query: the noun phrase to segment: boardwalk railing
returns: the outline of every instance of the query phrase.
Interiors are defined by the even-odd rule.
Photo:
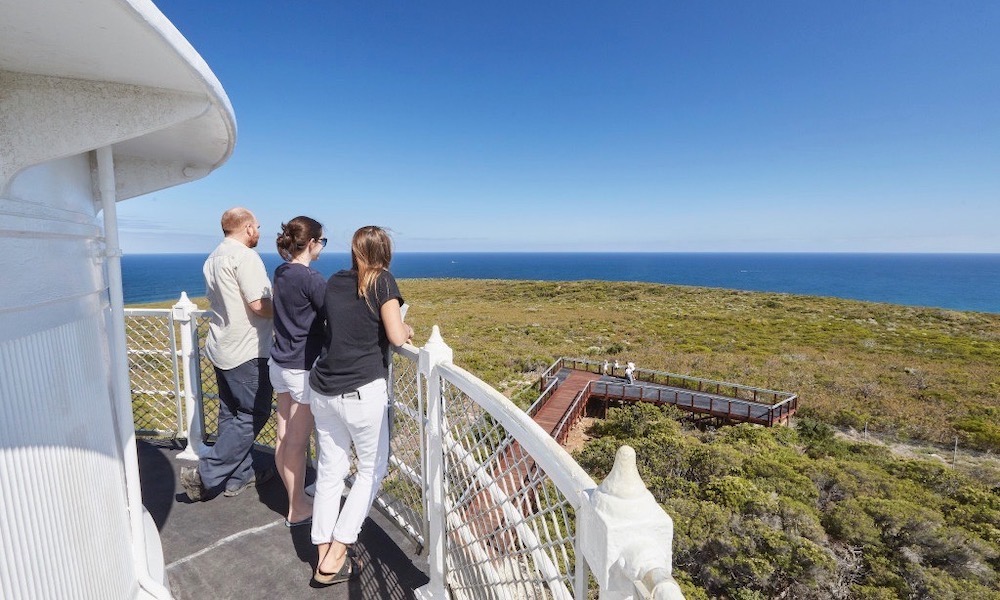
[[[560,445],[564,445],[567,439],[569,433],[582,416],[585,410],[591,394],[591,382],[575,396],[569,407],[557,423],[551,435]]]
[[[736,420],[770,426],[786,422],[798,409],[798,396],[790,393],[645,369],[634,369],[635,384],[603,382],[593,382],[585,391],[585,396],[624,401],[641,401],[674,405],[690,412],[704,414],[728,420]],[[585,359],[564,357],[557,360],[548,370],[556,373],[561,368],[575,369],[603,375],[624,376],[623,368],[610,366],[605,374],[604,363]],[[657,386],[673,388],[666,389]]]
[[[547,386],[544,388],[539,396],[525,412],[530,416],[534,416],[542,405],[548,400],[559,387],[559,380],[555,377],[544,377],[539,381],[543,382],[548,381]]]
[[[586,599],[596,593],[602,598],[680,599],[682,594],[671,576],[672,522],[638,478],[633,451],[623,446],[610,476],[598,487],[560,445],[503,395],[452,362],[452,353],[435,329],[424,349],[407,346],[395,350],[391,370],[392,457],[389,471],[375,505],[429,554],[430,583],[416,592],[419,598],[517,599],[521,598]],[[154,434],[187,439],[188,447],[180,456],[195,459],[215,429],[205,415],[213,415],[218,402],[214,371],[201,354],[209,312],[197,310],[184,295],[171,311],[126,310],[133,395],[136,428]],[[257,442],[273,447],[274,425],[264,428]],[[553,372],[548,388],[557,386]],[[158,356],[155,363],[141,357]]]
[[[775,406],[784,402],[794,402],[797,395],[786,392],[700,378],[662,371],[637,368],[634,372],[635,380],[726,396],[731,398]],[[617,369],[613,366],[609,366],[608,373],[602,373],[603,362],[586,359],[561,357],[550,368],[558,366],[602,374],[624,377],[625,365],[620,365]]]
[[[637,384],[633,385],[601,382],[591,382],[590,389],[591,396],[609,400],[650,402],[660,404],[670,404],[689,412],[703,414],[726,419],[765,425],[771,424],[771,410],[765,405],[713,395],[648,387]]]
[[[544,391],[548,387],[550,387],[553,381],[557,381],[556,375],[564,366],[564,359],[560,358],[555,361],[545,372],[543,372],[539,378],[539,387],[540,391]]]

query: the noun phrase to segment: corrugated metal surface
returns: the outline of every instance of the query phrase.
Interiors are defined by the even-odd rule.
[[[137,592],[132,569],[123,480],[109,400],[107,354],[103,331],[103,313],[95,312],[91,317],[21,338],[0,343],[0,530],[0,596],[11,599],[66,598],[132,598]]]
[[[135,598],[139,592],[134,573],[120,445],[112,412],[107,324],[108,305],[100,228],[96,225],[88,156],[80,155],[29,169],[0,201],[0,598],[7,600]]]

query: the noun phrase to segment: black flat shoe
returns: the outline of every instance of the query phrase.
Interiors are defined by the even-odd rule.
[[[284,525],[288,528],[291,528],[306,525],[310,525],[312,522],[312,516],[310,516],[298,521],[290,521],[286,518],[284,521]]]
[[[336,584],[348,581],[353,576],[353,570],[350,557],[345,555],[344,563],[340,569],[335,573],[328,573],[324,572],[317,567],[316,571],[310,581],[310,587],[315,588],[324,588]]]

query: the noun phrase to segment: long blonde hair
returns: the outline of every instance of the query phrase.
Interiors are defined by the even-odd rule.
[[[383,271],[388,270],[392,256],[392,244],[391,239],[385,230],[377,226],[365,226],[358,229],[355,233],[352,240],[352,268],[357,271],[358,293],[359,298],[365,297],[371,307],[369,292],[373,290],[378,275]]]

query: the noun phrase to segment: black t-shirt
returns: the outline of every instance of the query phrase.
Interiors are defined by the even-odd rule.
[[[270,356],[279,366],[290,369],[310,369],[321,352],[325,338],[325,318],[323,307],[325,299],[326,281],[320,272],[299,263],[286,262],[278,266],[274,274],[273,292],[275,337]]]
[[[357,292],[357,272],[353,270],[342,270],[330,277],[326,285],[324,310],[327,324],[327,340],[323,350],[310,375],[310,386],[323,395],[338,395],[355,390],[363,385],[388,376],[389,343],[379,309],[388,301],[395,298],[402,304],[403,300],[393,275],[387,271],[380,272],[367,296],[359,298]]]

